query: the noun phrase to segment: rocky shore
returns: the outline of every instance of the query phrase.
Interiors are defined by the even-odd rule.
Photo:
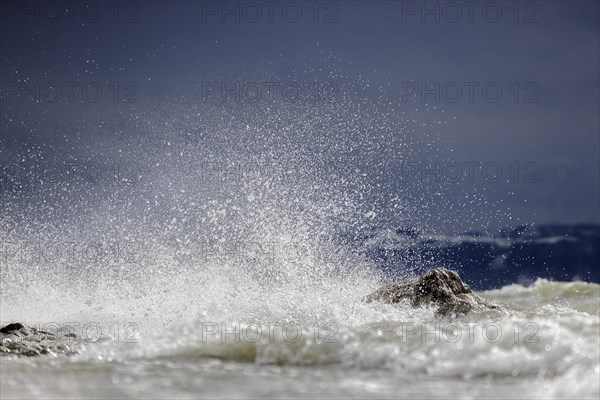
[[[73,333],[58,331],[53,333],[39,330],[35,328],[25,326],[20,323],[14,323],[5,326],[0,329],[0,355],[33,356],[48,355],[52,356],[67,355],[77,353],[78,343],[77,336]]]

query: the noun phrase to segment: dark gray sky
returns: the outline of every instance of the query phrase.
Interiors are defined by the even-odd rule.
[[[110,111],[131,118],[151,104],[168,107],[179,102],[200,102],[207,82],[225,82],[272,81],[274,75],[282,86],[297,74],[321,82],[360,85],[374,101],[392,101],[430,127],[437,142],[403,158],[407,164],[397,166],[397,180],[425,180],[420,190],[435,192],[437,183],[412,168],[440,163],[439,179],[449,181],[455,176],[447,167],[459,165],[467,176],[468,165],[474,165],[473,177],[463,176],[446,191],[459,202],[465,192],[483,192],[487,201],[499,204],[513,219],[497,217],[497,224],[564,222],[600,222],[599,169],[600,136],[599,61],[599,1],[474,2],[336,1],[277,1],[273,2],[165,1],[116,2],[109,1],[85,2],[22,2],[2,0],[0,75],[2,86],[0,122],[3,162],[13,161],[33,145],[66,156],[72,149],[69,138],[80,138]],[[102,97],[96,104],[81,100],[81,87],[90,83],[103,87]],[[42,89],[53,81],[64,87],[58,102],[49,102]],[[23,95],[17,87],[25,81],[29,89],[39,83],[43,93]],[[65,99],[64,84],[76,82],[75,103]],[[428,94],[421,90],[437,83],[440,89]],[[119,102],[114,103],[114,83],[119,85]],[[138,100],[136,104],[124,102],[123,97]],[[103,141],[97,137],[89,144],[97,145]],[[497,183],[494,170],[502,173]],[[94,86],[86,95],[94,97]]]

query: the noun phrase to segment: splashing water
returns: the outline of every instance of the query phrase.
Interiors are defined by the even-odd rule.
[[[7,215],[2,217],[6,251],[16,262],[3,277],[3,319],[78,318],[129,318],[167,323],[206,316],[243,321],[292,321],[307,324],[333,319],[339,321],[348,318],[346,308],[382,283],[382,277],[367,258],[341,238],[357,236],[384,218],[411,220],[411,205],[396,191],[391,202],[381,198],[385,184],[392,194],[389,176],[403,149],[399,133],[411,124],[380,110],[367,101],[353,102],[343,93],[337,98],[261,104],[203,104],[199,106],[145,107],[112,141],[93,139],[91,133],[73,146],[77,155],[73,160],[50,159],[43,151],[28,154],[30,164],[43,160],[42,170],[69,164],[53,176],[29,176],[31,190],[8,199]],[[406,276],[416,267],[407,265]]]
[[[102,334],[82,344],[80,355],[58,360],[2,360],[2,396],[18,393],[72,399],[83,395],[129,397],[351,397],[454,397],[467,391],[475,397],[505,397],[515,388],[526,397],[590,397],[598,393],[598,285],[571,288],[540,282],[532,289],[514,286],[484,294],[506,306],[507,312],[476,313],[453,320],[461,327],[473,326],[474,341],[467,335],[437,342],[407,329],[442,322],[429,308],[413,309],[404,305],[364,304],[362,298],[389,280],[353,239],[389,221],[424,229],[428,203],[394,178],[400,161],[415,154],[417,141],[431,141],[422,123],[390,106],[385,109],[359,97],[351,90],[344,90],[334,99],[315,101],[186,105],[146,105],[131,117],[115,114],[108,139],[105,131],[91,130],[70,145],[72,159],[57,158],[51,150],[32,147],[24,158],[14,149],[4,149],[8,157],[26,165],[18,181],[2,194],[5,207],[0,224],[3,240],[3,264],[0,297],[1,322],[99,324]],[[431,260],[410,255],[394,277],[410,277],[431,264]],[[540,330],[537,343],[514,339],[514,324],[524,327],[530,322]],[[486,340],[488,322],[495,324],[505,333],[497,342]],[[569,393],[562,390],[566,383],[574,387]],[[31,382],[33,372],[40,380]]]

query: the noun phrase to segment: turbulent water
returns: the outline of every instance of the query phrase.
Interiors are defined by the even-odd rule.
[[[15,164],[3,191],[2,240],[1,323],[20,322],[49,331],[65,326],[80,337],[70,343],[77,353],[66,357],[0,358],[1,398],[352,398],[597,398],[599,394],[600,286],[578,282],[564,283],[539,280],[531,287],[511,286],[481,294],[505,309],[449,318],[435,317],[432,309],[412,309],[406,305],[365,304],[362,298],[391,279],[414,276],[436,263],[432,255],[409,254],[392,274],[377,267],[353,240],[374,227],[407,226],[434,232],[431,199],[415,188],[393,180],[400,162],[413,154],[419,142],[428,142],[431,127],[404,112],[342,97],[316,107],[304,103],[263,105],[146,107],[126,117],[115,114],[109,127],[92,120],[83,122],[109,130],[82,132],[68,143],[55,143],[70,150],[69,157],[57,158],[53,149],[4,144],[3,157]],[[452,217],[440,186],[433,197],[437,212]],[[475,215],[472,219],[480,229],[489,218]],[[472,204],[477,197],[464,197]]]
[[[260,397],[347,398],[598,398],[599,389],[600,285],[577,282],[567,283],[538,280],[531,288],[514,285],[481,294],[486,298],[504,305],[507,311],[478,313],[454,319],[436,319],[429,309],[412,310],[402,306],[363,304],[359,298],[370,289],[367,283],[350,282],[322,291],[309,288],[301,295],[282,290],[258,297],[241,293],[234,310],[223,309],[217,305],[207,306],[200,317],[191,321],[162,323],[150,319],[140,324],[138,334],[131,325],[119,333],[116,329],[122,321],[104,321],[103,337],[97,338],[97,330],[91,328],[79,354],[68,358],[2,359],[2,398],[79,398],[83,397],[180,398],[256,398]],[[275,303],[286,304],[291,318],[283,318],[283,312],[274,308]],[[265,316],[278,320],[276,324],[258,323]],[[244,310],[245,319],[238,314],[241,303]]]

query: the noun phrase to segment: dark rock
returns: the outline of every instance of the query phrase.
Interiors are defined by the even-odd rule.
[[[428,305],[437,306],[437,314],[444,315],[452,313],[465,314],[474,309],[496,309],[500,307],[484,299],[472,292],[468,285],[463,282],[456,272],[443,268],[437,268],[429,271],[420,277],[384,287],[365,297],[367,302],[377,301],[387,303],[397,303],[407,299],[413,307]]]
[[[23,325],[19,323],[14,323],[12,324],[6,325],[6,326],[0,329],[0,333],[8,334],[9,333],[15,331],[17,331],[24,328],[24,325]]]
[[[53,333],[42,331],[32,327],[28,327],[18,323],[14,323],[5,326],[0,329],[0,356],[5,355],[27,356],[52,355],[50,356],[67,355],[77,353],[78,341],[78,337],[74,333],[59,331]]]

